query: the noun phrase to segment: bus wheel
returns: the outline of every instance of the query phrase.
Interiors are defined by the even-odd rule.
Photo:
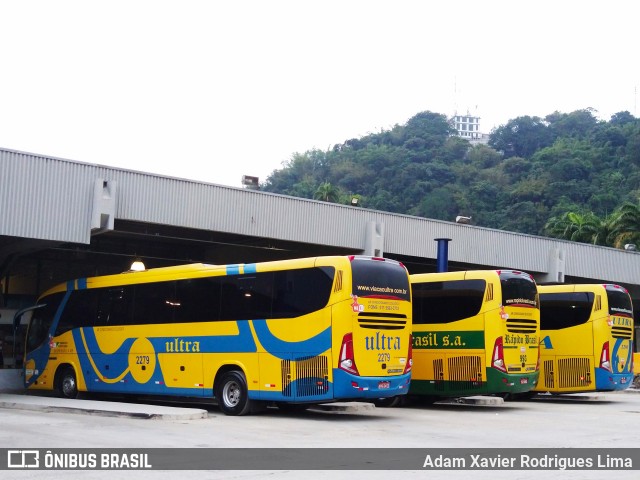
[[[77,381],[75,371],[72,367],[64,367],[60,374],[58,388],[60,393],[62,397],[70,399],[74,399],[78,397],[78,392]]]
[[[252,408],[252,402],[248,397],[248,390],[246,380],[244,374],[240,371],[230,371],[225,373],[216,381],[215,396],[220,409],[224,414],[233,416],[244,415],[250,412]]]

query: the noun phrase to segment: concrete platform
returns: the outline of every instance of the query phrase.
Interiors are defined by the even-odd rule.
[[[187,420],[208,418],[208,410],[189,407],[177,407],[140,403],[133,403],[87,399],[65,399],[44,393],[40,394],[31,392],[18,393],[14,392],[0,392],[0,408],[6,408],[46,412],[74,413],[78,414],[108,416],[163,420]],[[338,412],[343,413],[353,413],[376,409],[372,403],[360,402],[337,402],[326,404],[315,404],[309,407],[309,410]]]
[[[361,412],[371,410],[375,410],[376,406],[372,403],[362,402],[334,402],[336,403],[319,404],[315,404],[309,407],[309,410],[315,410],[350,413]]]
[[[0,391],[0,408],[4,408],[48,412],[74,413],[79,414],[163,420],[188,420],[208,418],[208,410],[189,407],[176,407],[139,403],[132,403],[86,399],[66,399],[44,394],[23,393],[12,391]],[[347,413],[361,413],[376,409],[374,403],[360,402],[339,402],[309,406],[309,410],[327,411]],[[466,397],[443,399],[434,403],[442,405],[461,405],[500,406],[505,403],[501,397],[493,396],[472,396]],[[604,396],[595,392],[585,394],[559,395],[538,394],[534,396],[532,400],[551,401],[582,402],[596,402],[604,400]],[[620,392],[640,393],[640,389],[631,388]]]
[[[462,397],[458,397],[440,400],[434,402],[434,404],[441,405],[470,405],[493,406],[499,406],[504,404],[504,399],[500,397],[494,396],[486,396],[478,395],[476,396]]]
[[[48,396],[27,395],[4,393],[0,393],[0,408],[7,408],[36,411],[71,413],[93,415],[141,418],[145,419],[178,420],[200,419],[209,417],[206,409],[172,407],[144,404],[77,399],[66,399]]]

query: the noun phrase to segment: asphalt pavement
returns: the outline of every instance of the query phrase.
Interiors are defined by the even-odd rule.
[[[132,401],[112,401],[89,398],[69,399],[57,397],[44,392],[40,393],[30,391],[22,393],[15,392],[0,392],[0,408],[6,408],[47,412],[77,413],[79,414],[172,420],[189,420],[208,417],[208,409],[189,406],[167,406],[166,403],[171,403],[171,399],[163,398],[152,398],[148,402]],[[361,412],[376,408],[373,403],[363,402],[337,402],[310,406],[310,410],[337,411],[349,413]],[[436,403],[443,404],[457,404],[495,406],[500,405],[505,402],[502,398],[489,396],[474,396],[470,397],[445,399]],[[182,405],[196,403],[188,400],[183,400]],[[207,406],[215,404],[212,400]]]

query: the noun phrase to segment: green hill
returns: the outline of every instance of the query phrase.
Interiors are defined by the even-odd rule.
[[[516,118],[492,131],[488,145],[473,145],[456,135],[446,116],[428,111],[419,113],[402,125],[396,125],[390,130],[348,140],[326,151],[314,150],[294,154],[282,169],[274,171],[261,187],[264,191],[348,204],[354,196],[359,197],[359,207],[452,221],[459,215],[470,216],[474,225],[538,235],[548,235],[610,245],[616,243],[614,236],[608,240],[571,236],[575,226],[567,226],[569,212],[602,228],[625,205],[640,206],[640,121],[627,112],[616,113],[609,121],[598,120],[588,108],[567,114],[556,112],[542,118],[525,116]]]

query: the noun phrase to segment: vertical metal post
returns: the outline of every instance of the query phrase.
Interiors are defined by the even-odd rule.
[[[448,238],[436,238],[435,240],[437,243],[437,272],[446,272],[448,269],[448,242],[452,240]]]

